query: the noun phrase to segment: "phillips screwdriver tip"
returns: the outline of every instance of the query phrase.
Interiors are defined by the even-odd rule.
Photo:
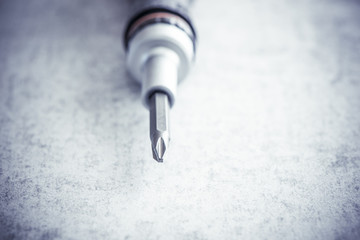
[[[156,161],[161,162],[163,162],[163,158],[166,150],[167,149],[167,145],[163,137],[161,137],[156,140],[155,138],[153,143],[152,141],[152,147],[153,157]]]

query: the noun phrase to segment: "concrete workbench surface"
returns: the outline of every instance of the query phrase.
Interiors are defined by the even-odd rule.
[[[140,103],[140,87],[127,75],[122,38],[129,1],[63,0],[0,0],[0,239],[360,239],[360,0],[261,0],[195,1],[192,13],[199,37],[196,63],[188,79],[179,86],[177,102],[171,112],[171,143],[163,165],[153,161],[150,147],[148,113]]]

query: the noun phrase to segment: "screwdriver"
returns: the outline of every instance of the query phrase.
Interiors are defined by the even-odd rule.
[[[127,69],[133,79],[137,81],[141,84],[141,100],[144,106],[149,110],[150,120],[150,136],[153,158],[159,162],[163,162],[164,156],[169,146],[170,137],[169,126],[169,113],[175,102],[177,86],[187,75],[194,60],[196,49],[196,33],[188,14],[188,10],[193,1],[191,0],[133,0],[131,3],[131,17],[128,22],[124,36],[124,41],[126,52],[126,61]]]

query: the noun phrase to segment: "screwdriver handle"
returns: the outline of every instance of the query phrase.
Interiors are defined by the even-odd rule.
[[[185,78],[194,59],[196,47],[196,34],[188,14],[188,10],[193,0],[135,0],[130,3],[130,17],[124,36],[124,42],[127,54],[127,68],[132,77],[142,85],[141,99],[145,107],[149,108],[149,102],[152,95],[156,92],[160,92],[164,93],[168,96],[170,107],[174,104],[176,96],[176,91],[178,83]]]
[[[124,37],[124,42],[126,50],[128,46],[129,37],[130,39],[129,33],[134,24],[137,21],[143,17],[151,13],[160,12],[165,12],[174,14],[186,21],[189,26],[190,30],[188,34],[189,34],[195,43],[196,39],[196,32],[193,26],[193,24],[189,15],[189,10],[191,5],[193,4],[194,0],[130,0],[129,11],[129,18],[125,32]]]

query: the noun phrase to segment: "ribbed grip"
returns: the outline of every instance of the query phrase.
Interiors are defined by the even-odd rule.
[[[146,15],[147,16],[152,13],[161,12],[165,12],[170,13],[176,15],[182,19],[187,23],[189,29],[188,33],[193,41],[195,47],[196,37],[196,33],[189,16],[189,9],[194,0],[128,0],[129,12],[129,19],[124,35],[124,40],[125,48],[127,48],[128,41],[131,36],[130,36],[135,24],[138,20]]]

